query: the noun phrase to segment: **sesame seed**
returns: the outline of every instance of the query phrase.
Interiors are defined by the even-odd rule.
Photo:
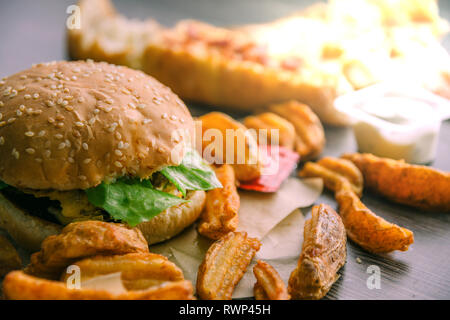
[[[41,130],[38,134],[39,137],[43,137],[46,133],[46,131],[45,130]]]
[[[91,126],[95,123],[96,119],[97,118],[93,117],[88,121],[89,125],[91,125]]]
[[[64,108],[68,111],[72,111],[75,109],[71,106],[69,105]]]
[[[40,158],[35,158],[35,161],[39,163],[42,163],[44,161]]]
[[[52,90],[56,90],[57,88],[58,87],[54,84],[53,83],[50,87]]]
[[[25,111],[26,107],[24,105],[20,105],[19,108],[20,111]]]
[[[87,180],[87,177],[83,175],[81,175],[77,177],[79,178],[79,179],[84,181]]]
[[[59,144],[58,149],[61,150],[65,148],[66,146],[67,145],[63,142]]]
[[[10,96],[8,97],[12,98],[16,96],[17,96],[18,92],[18,91],[14,89],[13,91],[12,89]]]
[[[169,118],[168,117],[167,113],[163,113],[161,116],[162,120],[163,119]]]
[[[0,113],[0,121],[3,117],[3,115],[4,114]]]
[[[93,110],[94,114],[98,114],[100,111],[100,110],[96,108],[96,109]]]
[[[47,150],[44,152],[44,156],[47,158],[50,158],[51,154],[51,150]]]
[[[66,139],[65,142],[66,146],[70,148],[71,146],[71,142],[70,141]]]
[[[67,106],[68,105],[68,101],[67,100],[63,100],[61,104],[63,106]]]
[[[70,78],[74,81],[78,80],[77,79],[77,77],[75,75]]]
[[[59,133],[57,134],[56,134],[53,136],[57,139],[63,139],[63,135]]]
[[[62,122],[60,122],[56,125],[60,128],[64,127],[64,123]]]
[[[22,75],[21,74],[20,79],[25,80],[23,79],[27,79],[27,76],[26,75]]]
[[[87,151],[89,148],[88,144],[86,143],[82,143],[82,148]]]
[[[16,112],[17,116],[21,116],[23,114],[22,111],[18,110]]]
[[[80,103],[82,103],[86,100],[82,97],[80,97],[76,100]]]
[[[146,105],[141,103],[142,104],[138,104],[137,107],[137,108],[142,109],[146,107]]]
[[[0,145],[4,145],[5,141],[4,137],[2,135],[0,138]]]
[[[20,92],[25,90],[27,88],[25,86],[21,86],[17,88],[17,91]]]
[[[93,160],[89,158],[85,159],[83,162],[84,164],[88,164]]]
[[[55,119],[51,117],[49,117],[48,120],[49,123],[54,123],[55,121]]]
[[[7,120],[8,125],[9,124],[10,124],[16,121],[16,118],[13,117]]]
[[[116,155],[118,156],[122,156],[123,154],[120,150],[116,149],[115,152]]]
[[[14,147],[11,154],[13,155],[11,156],[13,156],[17,159],[19,159],[20,155],[20,154]]]
[[[0,101],[0,107],[3,107],[4,106],[4,102],[2,101]]]
[[[75,122],[75,125],[78,127],[83,127],[84,125],[82,122],[78,121],[79,122]]]
[[[40,94],[37,93],[33,94],[33,98],[36,99],[40,98],[39,97],[39,95]]]
[[[29,137],[33,137],[35,135],[34,132],[31,131],[27,131],[26,133],[25,131],[25,135]]]
[[[174,121],[178,119],[177,118],[175,115],[171,115],[173,116],[170,116],[170,119]]]
[[[134,103],[130,102],[129,104],[128,102],[128,106],[134,109],[136,109],[136,105]]]
[[[118,162],[120,161],[115,161],[114,164],[116,167],[121,168],[123,167],[122,163]]]
[[[6,121],[0,121],[0,127],[2,127],[6,125]]]
[[[121,140],[118,144],[118,148],[120,149],[124,149],[124,142],[122,141]]]
[[[31,95],[29,94],[25,94],[24,97],[26,100],[31,99]]]
[[[153,121],[150,119],[144,119],[143,122],[144,125],[151,123]]]
[[[115,134],[115,136],[119,141],[122,137],[121,133],[117,131]]]
[[[72,157],[68,157],[68,159],[67,159],[69,163],[74,163],[74,159]]]
[[[113,102],[113,100],[109,98],[105,100],[106,103],[111,105]]]
[[[35,149],[31,148],[28,148],[24,150],[29,154],[34,154],[35,153]]]

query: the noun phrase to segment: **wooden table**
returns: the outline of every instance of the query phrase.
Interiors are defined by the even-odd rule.
[[[409,251],[380,256],[369,254],[350,242],[348,246],[348,259],[339,279],[326,297],[330,299],[450,299],[450,214],[425,213],[390,203],[373,195],[364,194],[363,202],[376,213],[390,221],[410,229],[414,232],[415,242]],[[0,77],[5,76],[29,67],[32,63],[46,61],[67,59],[65,41],[64,25],[67,17],[66,8],[76,1],[62,0],[55,1],[45,0],[19,0],[17,1],[2,1],[0,5],[0,30],[2,30],[2,45],[0,45]],[[193,18],[223,26],[237,24],[269,21],[303,8],[315,1],[235,0],[222,1],[202,0],[155,0],[149,1],[127,0],[115,0],[118,10],[130,17],[142,18],[153,17],[162,23],[170,25],[181,19]],[[326,127],[327,143],[324,155],[337,156],[344,152],[356,151],[356,145],[350,129]],[[450,172],[450,121],[445,121],[442,126],[439,142],[437,160],[431,165]],[[369,289],[366,282],[371,274],[367,274],[367,268],[373,264],[381,269],[381,289]],[[441,14],[450,20],[450,2],[441,0]],[[320,201],[337,207],[332,195],[326,192],[321,196]],[[189,105],[195,115],[210,110],[206,107]],[[450,36],[443,42],[450,50]]]

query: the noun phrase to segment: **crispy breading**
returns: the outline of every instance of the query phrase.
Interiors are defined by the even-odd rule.
[[[80,267],[80,279],[82,282],[95,277],[120,272],[122,281],[124,286],[127,290],[144,290],[152,286],[158,285],[168,281],[177,281],[184,280],[183,272],[177,266],[162,255],[151,253],[129,253],[131,254],[108,256],[98,256],[87,258],[72,264]],[[60,279],[64,282],[72,275],[64,271]]]
[[[17,251],[7,238],[1,235],[0,236],[0,279],[4,276],[9,272],[13,270],[21,269],[22,265],[22,261]]]
[[[202,143],[203,153],[208,160],[217,160],[213,163],[220,164],[224,163],[232,165],[236,175],[236,178],[240,181],[247,181],[255,179],[261,175],[262,163],[258,153],[258,147],[254,136],[250,134],[245,126],[224,113],[216,112],[210,112],[198,118],[202,125]],[[214,159],[208,159],[210,154]],[[221,134],[220,138],[215,135]]]
[[[6,276],[3,283],[3,290],[6,299],[15,300],[193,300],[193,287],[191,282],[185,280],[165,282],[157,286],[153,286],[145,290],[128,291],[120,294],[114,294],[105,290],[97,290],[88,288],[74,289],[69,289],[64,282],[48,280],[35,277],[27,274],[22,271],[13,271]]]
[[[344,182],[347,181],[358,196],[362,196],[363,186],[363,178],[361,173],[357,167],[349,160],[331,157],[324,157],[316,163],[311,162],[307,162],[299,173],[299,177],[321,177],[324,181],[324,185],[329,189],[335,192],[339,189]]]
[[[230,300],[235,287],[241,279],[255,254],[259,249],[261,244],[259,240],[254,238],[249,238],[245,232],[231,232],[211,245],[207,252],[203,261],[199,268],[197,279],[197,293],[200,298],[204,300]]]
[[[387,198],[392,201],[425,210],[435,211],[450,212],[450,173],[441,171],[430,167],[408,164],[403,161],[399,161],[386,158],[382,158],[369,154],[353,153],[355,154],[346,154],[341,157],[352,161],[361,171],[364,177],[366,187]]]
[[[346,229],[348,237],[367,251],[375,253],[384,253],[396,250],[404,251],[408,250],[409,245],[414,242],[413,232],[407,229],[388,222],[374,213],[364,205],[356,195],[348,184],[344,184],[340,190],[336,192],[335,197],[339,205],[339,212]]]
[[[238,213],[240,205],[240,198],[236,186],[236,181],[233,168],[229,165],[225,164],[219,167],[215,167],[214,170],[218,179],[221,183],[223,188],[214,189],[207,192],[205,208],[200,218],[198,229],[199,233],[213,240],[217,240],[228,233],[228,232],[235,231],[238,225]]]
[[[44,278],[57,279],[65,267],[74,262],[83,258],[98,255],[108,255],[132,253],[136,253],[140,252],[144,253],[148,253],[148,245],[140,230],[134,228],[132,229],[121,224],[101,222],[102,221],[85,221],[72,223],[66,226],[59,235],[54,235],[47,238],[42,243],[41,250],[31,256],[31,263],[26,269],[27,273]]]
[[[295,145],[295,151],[300,154],[301,160],[308,160],[316,158],[322,151],[325,144],[325,135],[323,127],[317,115],[312,111],[310,107],[305,104],[295,101],[289,101],[284,103],[273,105],[269,107],[269,110],[291,122],[294,126],[296,132]]]
[[[274,137],[272,134],[272,130],[278,130],[278,145],[286,147],[293,150],[296,135],[294,126],[287,120],[271,112],[266,112],[258,115],[249,116],[244,119],[243,123],[247,128],[251,129],[255,129],[257,132],[258,144],[269,144],[267,145],[275,144]],[[261,137],[259,131],[261,129],[265,129],[267,133],[267,141],[261,141],[260,139]]]
[[[254,287],[254,294],[256,300],[289,300],[290,298],[287,288],[277,271],[268,263],[260,260],[258,260],[256,265],[253,268],[253,272],[257,281]]]
[[[333,284],[338,278],[337,271],[345,264],[346,258],[346,234],[344,225],[338,214],[329,206],[325,204],[313,207],[312,212],[312,217],[304,224],[304,238],[301,255],[296,268],[291,274],[289,280],[288,289],[292,299],[320,299],[325,296]]]

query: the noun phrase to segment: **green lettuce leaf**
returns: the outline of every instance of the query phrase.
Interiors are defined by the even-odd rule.
[[[8,185],[1,181],[0,182],[0,190],[1,190],[7,187]]]
[[[173,195],[154,189],[149,180],[142,181],[135,179],[122,179],[110,184],[103,183],[96,187],[86,190],[89,201],[94,205],[105,210],[115,219],[123,221],[133,227],[140,223],[151,219],[166,209],[187,201]]]
[[[164,168],[161,172],[168,180],[176,186],[178,190],[182,192],[183,196],[185,196],[187,190],[209,190],[218,188],[222,188],[222,186],[211,167],[208,165],[194,149],[189,149],[186,153],[180,166],[172,166]]]

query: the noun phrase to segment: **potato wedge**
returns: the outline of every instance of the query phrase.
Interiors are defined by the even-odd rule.
[[[9,272],[13,270],[21,269],[22,265],[22,261],[17,251],[7,238],[1,235],[0,236],[0,279],[4,276]]]
[[[152,253],[131,253],[131,254],[108,256],[97,256],[81,260],[71,264],[80,267],[81,282],[98,276],[121,272],[121,279],[126,290],[145,290],[152,286],[158,285],[168,281],[177,281],[184,280],[183,273],[175,264],[171,262],[165,257],[161,255]],[[64,271],[61,278],[64,283],[71,274]]]
[[[348,160],[330,157],[324,157],[316,163],[311,162],[307,162],[299,173],[299,177],[321,177],[324,181],[324,185],[329,189],[335,192],[338,191],[344,181],[347,181],[358,196],[362,196],[363,186],[363,178],[361,173],[357,167],[352,162]]]
[[[312,207],[312,217],[304,224],[304,240],[300,257],[296,269],[291,273],[288,286],[289,293],[293,299],[320,299],[325,296],[333,284],[338,278],[337,271],[345,264],[346,258],[346,234],[344,225],[338,214],[329,206],[325,204]]]
[[[258,260],[256,265],[253,268],[253,272],[257,281],[255,284],[254,290],[255,300],[289,300],[290,298],[287,288],[277,271],[270,265],[266,262]]]
[[[366,187],[387,198],[392,201],[424,210],[450,212],[450,173],[441,171],[427,166],[412,165],[401,161],[377,157],[370,154],[365,154],[355,153],[353,154],[344,154],[342,157],[351,161],[359,168],[363,175]]]
[[[346,229],[348,237],[367,251],[375,253],[385,253],[397,250],[404,251],[408,250],[409,245],[414,242],[413,232],[407,229],[388,222],[374,213],[365,206],[355,194],[348,184],[344,184],[340,190],[336,192],[335,197],[339,205],[339,212]]]
[[[212,112],[197,118],[202,124],[202,148],[204,157],[216,164],[228,164],[232,165],[235,171],[236,177],[239,181],[247,181],[255,179],[261,175],[262,163],[258,153],[258,147],[254,136],[250,134],[246,127],[229,116],[223,113],[217,112]]]
[[[204,300],[230,300],[235,287],[241,279],[255,254],[259,249],[261,244],[259,240],[254,238],[249,238],[245,232],[231,232],[214,243],[208,250],[202,263],[199,268],[197,279],[197,293],[200,298]]]
[[[235,231],[238,225],[238,213],[240,205],[240,198],[236,188],[236,183],[234,171],[230,165],[225,164],[214,169],[217,177],[224,188],[214,189],[207,192],[205,208],[200,218],[200,221],[198,227],[198,232],[204,236],[214,240],[217,240],[232,231]]]
[[[59,235],[50,236],[43,241],[41,251],[34,253],[31,257],[31,264],[24,270],[29,274],[50,279],[58,279],[65,267],[74,262],[83,258],[98,255],[108,255],[132,253],[148,253],[148,245],[140,230],[136,228],[132,229],[120,224],[97,221],[85,221],[72,223],[66,226]]]
[[[294,150],[301,155],[301,160],[308,160],[313,159],[320,155],[325,144],[325,136],[323,127],[317,115],[306,105],[296,101],[291,101],[274,105],[269,107],[270,111],[286,119],[293,124],[296,132],[295,145]]]
[[[296,134],[294,126],[287,120],[271,112],[268,112],[257,115],[251,116],[246,117],[243,122],[246,127],[251,129],[255,129],[257,133],[258,144],[274,144],[272,133],[272,130],[278,130],[278,145],[286,147],[293,151]],[[259,130],[262,129],[267,129],[267,141],[260,141]]]
[[[185,280],[170,282],[165,282],[160,285],[151,287],[145,290],[128,291],[121,294],[114,294],[105,290],[96,290],[87,288],[75,289],[69,289],[64,282],[50,280],[38,278],[27,274],[22,271],[13,271],[6,276],[3,283],[3,291],[6,299],[15,300],[193,300],[193,288],[191,282]]]

